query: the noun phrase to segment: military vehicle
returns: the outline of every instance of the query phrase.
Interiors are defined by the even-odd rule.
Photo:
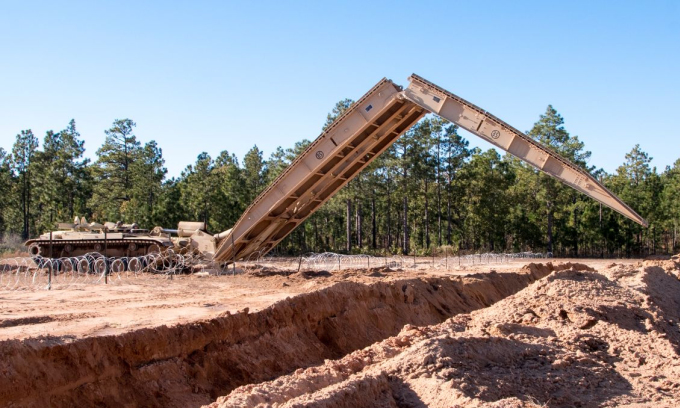
[[[172,248],[192,248],[214,262],[229,263],[266,254],[390,146],[403,134],[428,113],[433,113],[455,124],[616,211],[646,228],[647,222],[590,174],[486,111],[415,74],[409,77],[409,86],[405,89],[385,78],[379,82],[337,119],[293,161],[287,169],[252,202],[232,229],[213,235],[207,233],[204,228],[196,228],[192,231],[186,230],[175,240],[159,235],[168,230],[156,229],[149,233],[120,232],[115,245],[119,254],[131,251],[133,243],[138,245],[136,251],[165,250]],[[103,243],[100,231],[97,239],[91,240],[83,233],[80,248],[94,250],[94,245]],[[37,252],[45,256],[45,233],[39,241]],[[58,251],[66,251],[68,245],[74,245],[78,240],[67,239]],[[26,243],[32,245],[38,241],[32,240]]]
[[[88,223],[85,217],[80,218],[76,217],[73,223],[60,223],[57,230],[46,233],[37,238],[26,241],[29,254],[34,258],[52,258],[75,257],[83,256],[90,253],[98,253],[107,257],[126,258],[138,257],[154,253],[163,253],[172,248],[182,249],[189,246],[191,242],[187,238],[200,230],[205,230],[205,224],[200,222],[180,222],[177,230],[170,230],[157,227],[152,230],[140,229],[137,224],[128,224],[108,222],[101,224],[94,222]]]

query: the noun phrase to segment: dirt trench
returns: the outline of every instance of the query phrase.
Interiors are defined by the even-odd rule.
[[[613,263],[596,271],[581,264],[573,264],[566,268],[556,267],[554,272],[529,287],[490,306],[465,314],[459,314],[440,324],[418,327],[407,325],[399,334],[335,360],[279,377],[272,381],[240,387],[204,408],[327,407],[377,407],[404,408],[408,407],[545,408],[598,407],[655,408],[676,408],[680,399],[680,280],[680,254],[667,261],[646,261],[628,265]]]
[[[528,269],[517,273],[493,273],[447,278],[424,277],[415,279],[382,281],[371,284],[342,282],[321,290],[288,298],[256,313],[249,313],[247,309],[235,314],[225,314],[213,319],[187,324],[138,330],[120,335],[84,338],[66,343],[63,338],[45,337],[0,342],[0,406],[21,407],[121,406],[126,407],[197,407],[211,402],[239,386],[270,380],[298,369],[320,364],[329,359],[336,359],[398,333],[407,324],[422,326],[440,323],[452,316],[486,307],[518,291],[551,272],[552,266]]]

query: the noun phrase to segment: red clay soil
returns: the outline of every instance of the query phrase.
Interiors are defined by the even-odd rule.
[[[598,271],[579,265],[565,265],[527,288],[485,309],[453,317],[441,324],[427,327],[406,326],[398,335],[338,359],[263,383],[243,386],[208,406],[212,408],[235,407],[601,407],[615,406],[636,407],[676,407],[680,405],[680,280],[680,257],[667,260],[649,260],[636,265],[612,264]],[[525,272],[544,274],[547,267],[531,264]]]
[[[515,273],[494,273],[465,276],[415,277],[408,279],[388,279],[389,272],[377,272],[378,281],[374,283],[339,282],[325,288],[278,301],[271,306],[250,314],[247,308],[237,313],[225,312],[219,316],[189,323],[140,329],[119,334],[69,338],[49,336],[4,340],[0,344],[0,406],[23,407],[72,407],[76,406],[121,407],[196,407],[206,404],[242,385],[262,382],[337,358],[399,333],[406,324],[425,326],[441,323],[452,316],[486,307],[518,291],[551,271],[546,268]]]

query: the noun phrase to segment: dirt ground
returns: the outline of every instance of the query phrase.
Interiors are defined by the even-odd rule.
[[[177,275],[170,279],[161,275],[115,280],[109,285],[88,283],[71,285],[65,289],[0,291],[0,340],[17,339],[44,336],[57,337],[66,342],[83,337],[119,334],[143,328],[187,323],[216,317],[226,312],[235,313],[247,307],[253,313],[288,297],[315,291],[343,281],[366,283],[430,276],[446,276],[488,272],[494,270],[501,272],[516,271],[531,261],[515,260],[504,264],[451,265],[449,270],[432,268],[427,258],[419,258],[414,270],[410,257],[404,270],[377,274],[365,269],[332,271],[327,274],[297,273],[296,265],[281,269],[282,274],[264,274],[256,277],[249,274],[194,276]],[[596,268],[603,266],[611,261],[594,260],[588,262]],[[553,259],[552,262],[577,262],[569,259]],[[617,261],[633,265],[636,260]]]
[[[398,335],[317,367],[303,369],[269,382],[241,387],[210,405],[211,408],[238,407],[365,407],[581,407],[604,406],[649,407],[677,407],[680,402],[680,266],[680,255],[668,261],[651,260],[636,264],[611,263],[597,269],[582,264],[556,270],[529,287],[486,308],[467,314],[460,314],[439,325],[424,327],[408,326]],[[540,269],[543,265],[529,265]]]
[[[76,283],[58,290],[0,290],[0,406],[19,407],[120,406],[133,407],[268,406],[389,407],[458,406],[516,407],[553,406],[674,406],[679,396],[680,298],[679,261],[552,259],[536,266],[531,260],[434,268],[425,257],[399,271],[385,268],[300,272],[260,266],[234,275],[151,276],[118,280],[109,285]]]

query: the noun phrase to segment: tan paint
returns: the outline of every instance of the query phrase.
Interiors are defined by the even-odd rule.
[[[388,80],[383,79],[341,116],[304,151],[255,201],[245,212],[229,234],[221,240],[214,259],[223,263],[265,254],[336,193],[423,116],[427,111],[403,97],[402,88]]]
[[[462,127],[492,144],[508,152],[575,189],[618,212],[642,226],[649,226],[646,221],[619,198],[600,183],[590,174],[489,113],[459,97],[414,74],[409,78],[410,84],[404,92],[406,97],[434,113]]]
[[[411,75],[409,87],[404,91],[390,80],[383,79],[341,116],[302,153],[290,165],[248,208],[233,228],[214,237],[220,242],[213,258],[219,262],[230,262],[264,255],[298,226],[428,112],[434,113],[458,125],[620,213],[643,226],[647,226],[647,222],[588,173],[482,109],[416,75]]]

